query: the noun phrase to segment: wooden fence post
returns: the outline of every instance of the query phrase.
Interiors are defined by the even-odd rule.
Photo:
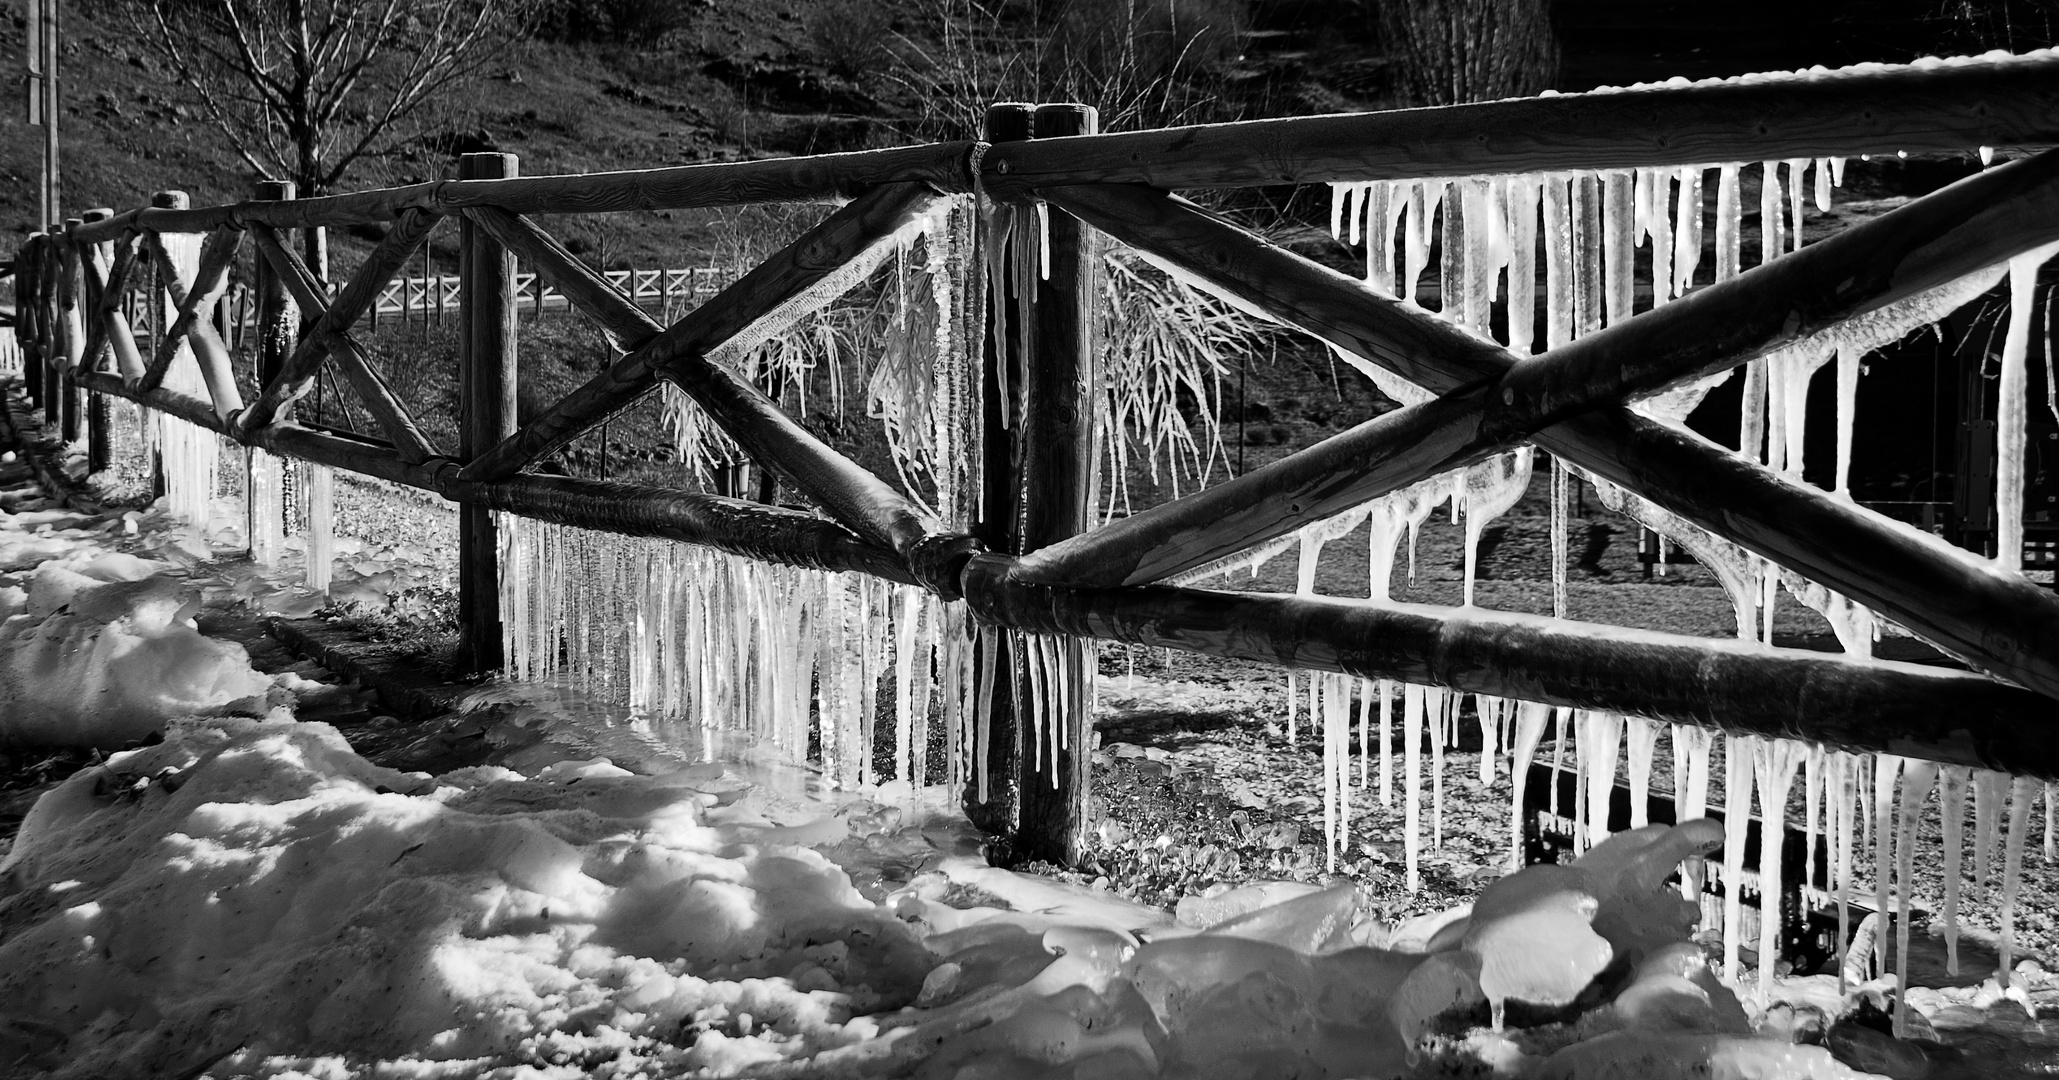
[[[515,433],[517,421],[516,302],[514,257],[488,232],[466,218],[460,227],[460,375],[459,460],[468,461]],[[459,566],[459,672],[469,675],[495,671],[503,665],[497,539],[491,510],[469,502],[460,507]],[[458,179],[499,179],[518,176],[518,158],[512,154],[474,153],[461,156]]]
[[[42,233],[33,233],[25,240],[17,255],[15,270],[17,309],[15,333],[17,344],[23,354],[23,380],[27,398],[32,412],[41,409],[45,383],[42,371],[44,361],[38,337],[39,329],[38,309],[43,284],[39,271],[41,264],[40,249],[43,239]]]
[[[288,358],[295,351],[301,331],[300,312],[283,279],[263,257],[253,257],[254,287],[259,297],[253,363],[259,393],[279,375]],[[252,445],[245,453],[246,533],[251,559],[269,565],[277,560],[282,550],[286,524],[285,462]],[[252,193],[257,200],[284,201],[298,197],[294,181],[267,181],[256,182]],[[291,245],[289,236],[281,238]]]
[[[59,426],[63,413],[64,385],[59,324],[62,317],[60,291],[62,222],[52,222],[46,229],[44,242],[39,248],[39,269],[43,284],[39,301],[39,345],[44,358],[42,371],[44,421],[46,429]]]
[[[1021,384],[1022,359],[1014,320],[1017,311],[1006,301],[1016,283],[1004,280],[992,294],[1000,300],[989,308],[990,331],[983,342],[982,385],[984,425],[982,431],[983,465],[981,515],[973,530],[984,547],[996,553],[1019,553],[1016,526],[1021,504],[1012,430],[1006,422],[1007,399]],[[963,800],[969,820],[990,836],[1012,839],[1018,824],[1020,782],[1015,689],[1010,674],[1013,664],[982,647],[974,684],[990,699],[980,704],[986,715],[986,745],[973,747],[979,775],[969,781]],[[991,105],[984,118],[984,138],[991,143],[1029,139],[1032,107],[1018,102]],[[1005,643],[1012,636],[997,626],[981,630]]]
[[[88,476],[103,471],[111,465],[110,431],[111,411],[108,395],[96,392],[86,392],[85,425]],[[81,257],[94,260],[101,267],[103,280],[105,267],[111,260],[113,245],[109,242],[81,252]],[[113,216],[112,208],[95,208],[84,212],[81,217],[84,222],[102,221]],[[85,295],[83,301],[88,311],[99,312],[104,306],[103,298],[97,295]],[[85,357],[86,366],[95,367],[101,362],[98,355]],[[89,337],[101,328],[89,325],[85,328]]]
[[[60,367],[64,374],[62,381],[61,436],[67,446],[83,437],[83,390],[70,376],[84,361],[85,340],[83,312],[83,267],[79,245],[72,240],[72,230],[83,223],[80,218],[66,219],[58,260],[58,329],[62,352]]]
[[[1093,353],[1093,314],[1098,291],[1098,241],[1092,230],[1072,215],[1048,206],[1048,261],[1043,281],[1035,282],[1034,331],[1024,379],[1025,409],[1018,430],[1022,479],[1021,552],[1028,553],[1078,534],[1089,527],[1095,490],[1093,429],[1098,382]],[[1025,746],[1017,857],[1077,866],[1083,850],[1087,813],[1090,726],[1092,649],[1085,638],[1049,637],[1041,649],[1047,663],[1062,672],[1054,683],[1049,668],[1043,678],[1045,746]],[[1032,134],[1039,139],[1098,133],[1097,110],[1081,103],[1040,104],[1034,112]]]
[[[253,281],[259,304],[256,331],[257,348],[254,366],[260,389],[273,381],[297,344],[299,321],[297,306],[287,291],[284,281],[263,258],[254,258]],[[259,181],[254,185],[253,198],[266,201],[282,201],[297,198],[296,185],[291,181]]]

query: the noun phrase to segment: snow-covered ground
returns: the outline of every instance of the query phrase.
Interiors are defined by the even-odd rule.
[[[2019,1068],[2037,1065],[2058,1041],[1998,984],[1910,995],[1920,1029],[1961,1046],[1898,1040],[1839,1016],[1883,1000],[1893,980],[1839,989],[1833,977],[1780,980],[1769,1008],[1722,985],[1692,938],[1698,910],[1663,882],[1678,862],[1722,841],[1708,821],[1622,833],[1567,867],[1533,867],[1490,884],[1473,905],[1390,927],[1365,914],[1353,887],[1258,883],[1162,910],[987,865],[948,792],[894,787],[838,794],[742,745],[698,761],[555,692],[502,687],[483,692],[495,724],[524,730],[494,762],[433,776],[369,763],[329,725],[294,719],[298,675],[262,676],[237,646],[201,636],[190,616],[208,606],[307,607],[293,586],[217,559],[234,535],[182,529],[160,512],[97,515],[55,510],[17,486],[0,492],[1,731],[16,741],[147,742],[81,771],[37,802],[0,863],[0,1076],[610,1077],[690,1075],[996,1077],[1327,1077],[1425,1075],[1816,1077],[1853,1076],[1853,1062],[1902,1076],[1967,1068],[1969,1046]]]

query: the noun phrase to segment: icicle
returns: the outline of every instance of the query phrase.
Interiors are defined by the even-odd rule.
[[[1424,688],[1414,684],[1406,684],[1404,694],[1403,731],[1403,769],[1405,812],[1405,868],[1407,889],[1412,894],[1420,890],[1419,860],[1421,849],[1421,781],[1420,768],[1425,707]]]
[[[1566,464],[1554,455],[1552,459],[1550,518],[1553,592],[1553,615],[1558,618],[1569,618],[1569,512],[1571,476]]]
[[[1560,706],[1553,709],[1554,734],[1552,768],[1553,782],[1548,789],[1548,812],[1554,817],[1560,816],[1559,791],[1558,777],[1563,767],[1564,755],[1570,730],[1570,721],[1573,711],[1569,707]],[[1575,804],[1582,802],[1576,794]]]
[[[1814,178],[1814,199],[1818,212],[1829,213],[1832,208],[1831,186],[1833,181],[1830,165],[1833,159],[1823,158],[1816,160]]]
[[[1889,911],[1889,888],[1891,879],[1894,826],[1894,789],[1904,760],[1894,755],[1876,754],[1873,793],[1874,805],[1873,813],[1875,910],[1881,914],[1883,934]],[[1876,946],[1873,956],[1875,973],[1884,971],[1886,948],[1882,945]]]
[[[1937,767],[1934,763],[1911,758],[1905,767],[1900,798],[1896,837],[1897,865],[1895,920],[1896,926],[1896,959],[1900,987],[1909,987],[1909,949],[1913,908],[1915,835],[1921,808],[1935,780]],[[1907,994],[1898,994],[1894,1017],[1894,1035],[1899,1038],[1905,1037],[1909,1004]]]
[[[1350,182],[1330,182],[1330,196],[1329,233],[1333,240],[1342,239],[1341,223],[1351,201],[1352,195],[1357,185]]]
[[[1726,164],[1719,167],[1719,176],[1716,213],[1715,280],[1721,282],[1737,275],[1741,268],[1741,247],[1740,243],[1741,217],[1739,179],[1739,165]]]
[[[1572,231],[1574,270],[1574,331],[1579,337],[1590,334],[1601,328],[1604,301],[1602,294],[1602,211],[1599,179],[1594,173],[1575,174],[1572,184]]]
[[[2012,787],[2001,901],[1999,959],[1996,977],[2004,988],[2010,987],[2014,972],[2015,918],[2030,805],[2036,794],[2037,782],[2028,778],[2015,778]]]
[[[1849,499],[1849,479],[1855,415],[1857,385],[1860,372],[1861,352],[1854,348],[1842,344],[1837,351],[1837,466],[1834,493]]]
[[[1725,741],[1724,822],[1725,826],[1724,859],[1722,874],[1724,893],[1722,971],[1724,982],[1737,985],[1741,947],[1742,897],[1741,881],[1744,868],[1744,850],[1750,816],[1755,737],[1731,735]]]
[[[1789,173],[1788,191],[1791,217],[1791,250],[1798,251],[1804,242],[1804,210],[1807,193],[1805,185],[1805,174],[1811,159],[1801,158],[1788,161]]]
[[[1617,766],[1623,743],[1624,718],[1612,712],[1588,712],[1583,715],[1583,723],[1578,736],[1582,767],[1587,777],[1588,835],[1586,846],[1590,848],[1606,839],[1610,835],[1609,820]]]
[[[1550,712],[1550,706],[1523,700],[1516,705],[1515,728],[1510,765],[1512,783],[1509,869],[1511,873],[1522,868],[1525,826],[1523,809],[1525,802],[1529,773]]]
[[[1661,306],[1676,294],[1674,268],[1675,248],[1673,218],[1674,201],[1672,190],[1673,169],[1645,169],[1645,173],[1651,192],[1650,216],[1648,226],[1651,242],[1652,301],[1654,307]]]
[[[1422,180],[1410,185],[1404,259],[1404,274],[1400,290],[1401,299],[1417,304],[1421,275],[1430,259],[1433,220],[1444,187],[1442,181]]]
[[[1835,864],[1833,868],[1837,892],[1838,926],[1836,948],[1840,994],[1847,990],[1847,944],[1851,938],[1850,902],[1853,874],[1855,818],[1857,810],[1857,784],[1858,761],[1854,755],[1840,752],[1832,755],[1830,785],[1834,793]]]
[[[1975,868],[1973,898],[1977,901],[1987,900],[1993,882],[1991,856],[1998,844],[2001,812],[2006,795],[2008,780],[2007,774],[1983,770],[1975,774]]]
[[[1382,680],[1378,683],[1380,703],[1379,755],[1380,793],[1381,804],[1390,808],[1393,804],[1393,777],[1392,744],[1390,731],[1393,705],[1398,686],[1390,680]]]
[[[1761,836],[1758,886],[1761,903],[1757,948],[1759,1000],[1769,1002],[1777,964],[1781,923],[1778,898],[1783,895],[1783,856],[1787,801],[1795,770],[1806,751],[1805,745],[1786,739],[1756,740],[1753,751],[1759,789]]]
[[[1285,685],[1284,692],[1286,704],[1286,736],[1289,747],[1297,745],[1297,710],[1299,702],[1296,673],[1292,668],[1285,670]]]
[[[1979,159],[1983,168],[1991,166],[1995,153],[1994,147],[1983,145],[1978,148],[1978,153]]]
[[[317,593],[327,593],[331,585],[334,559],[334,474],[330,466],[311,464],[305,466],[307,513],[305,581],[307,588]]]
[[[1630,827],[1635,830],[1649,825],[1650,773],[1660,727],[1656,722],[1638,718],[1628,718],[1626,722],[1627,768],[1630,787]]]
[[[1501,738],[1500,727],[1500,699],[1475,694],[1474,699],[1477,722],[1482,734],[1482,750],[1480,755],[1478,776],[1482,788],[1491,786],[1496,776],[1496,760]]]
[[[2020,571],[2023,545],[2024,494],[2027,459],[2027,385],[2029,329],[2033,318],[2034,290],[2038,269],[2056,248],[2047,246],[2009,260],[2010,312],[2002,357],[1996,420],[1997,459],[1996,478],[1997,564],[2008,571]]]
[[[1804,779],[1805,867],[1802,884],[1809,887],[1817,887],[1816,869],[1822,836],[1821,817],[1826,754],[1821,746],[1811,745],[1803,761]]]
[[[1965,798],[1971,771],[1965,766],[1948,766],[1941,767],[1940,799],[1942,826],[1944,894],[1943,931],[1947,951],[1946,968],[1949,975],[1959,975],[1959,905],[1962,886]]]
[[[1368,203],[1364,215],[1366,231],[1366,280],[1374,289],[1387,294],[1393,294],[1392,225],[1390,218],[1391,185],[1385,182],[1366,185]]]
[[[1468,181],[1452,182],[1443,194],[1440,221],[1441,236],[1439,275],[1440,316],[1460,326],[1467,326],[1465,269],[1467,245],[1464,189]]]
[[[1536,326],[1535,296],[1540,184],[1535,177],[1520,175],[1509,177],[1507,183],[1507,214],[1510,248],[1507,276],[1508,312],[1508,348],[1518,356],[1528,356],[1533,352]]]
[[[1675,296],[1685,295],[1691,286],[1701,255],[1703,234],[1702,221],[1704,168],[1700,166],[1689,166],[1680,170],[1675,229],[1675,243],[1673,259],[1674,278],[1672,290]]]
[[[1375,679],[1360,679],[1358,705],[1360,762],[1359,785],[1361,791],[1370,789],[1372,773],[1372,743],[1371,714],[1377,692]]]
[[[1462,324],[1478,336],[1489,337],[1492,308],[1496,295],[1500,269],[1506,262],[1506,232],[1495,184],[1487,179],[1476,178],[1464,181],[1459,185],[1463,206],[1463,291]]]
[[[1532,469],[1533,448],[1525,446],[1505,454],[1497,455],[1461,471],[1460,482],[1464,489],[1465,525],[1463,604],[1470,607],[1474,604],[1474,588],[1477,572],[1477,553],[1479,538],[1484,527],[1519,501],[1528,487]]]
[[[2059,790],[2059,785],[2048,782],[2043,785],[2044,829],[2043,854],[2049,864],[2055,857],[2055,838],[2055,824],[2059,824],[2055,819],[2055,809],[2053,801],[2055,790]]]
[[[1565,177],[1548,175],[1543,182],[1543,210],[1546,277],[1546,297],[1547,349],[1556,349],[1571,341],[1575,333],[1574,291],[1575,283],[1572,204]]]
[[[1630,317],[1634,309],[1636,227],[1638,223],[1636,174],[1622,169],[1603,173],[1604,200],[1603,242],[1608,324],[1612,326]]]
[[[1430,765],[1432,785],[1432,820],[1431,841],[1433,849],[1442,849],[1444,813],[1444,765],[1448,711],[1457,696],[1440,687],[1426,687],[1425,692],[1425,718],[1429,731]]]
[[[1767,161],[1762,164],[1762,183],[1760,203],[1761,233],[1761,264],[1772,261],[1783,252],[1782,218],[1784,213],[1779,176],[1779,162]]]

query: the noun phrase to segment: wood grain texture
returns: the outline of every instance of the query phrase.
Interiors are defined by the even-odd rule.
[[[1063,184],[1136,183],[1171,189],[1438,177],[1725,162],[2059,143],[2059,56],[2039,55],[1928,66],[1885,66],[1699,85],[1539,97],[1429,108],[1217,124],[993,147],[982,159],[983,186],[998,198],[1019,197],[1032,189]]]
[[[1543,354],[1516,360],[1492,380],[1459,388],[1437,401],[1396,410],[1238,478],[1145,511],[1024,558],[1022,580],[1054,584],[1143,584],[1193,569],[1441,472],[1477,462],[1560,420],[1729,369],[1859,314],[1870,311],[2059,239],[2059,151],[2049,151],[1982,173],[1823,241]],[[1050,189],[1052,202],[1130,223],[1134,235],[1164,253],[1180,244],[1181,220],[1200,212],[1184,201],[1129,186]]]
[[[977,143],[963,141],[758,161],[493,180],[442,180],[407,186],[279,202],[256,201],[190,210],[138,209],[87,227],[81,238],[89,243],[114,238],[131,226],[158,232],[204,232],[227,225],[265,224],[280,229],[387,222],[411,208],[446,214],[477,206],[496,206],[520,214],[676,209],[770,202],[832,201],[851,198],[879,185],[918,183],[944,192],[969,192],[974,188],[970,165]]]
[[[407,462],[418,462],[440,455],[370,364],[365,349],[348,330],[332,328],[326,333],[331,360],[357,393],[360,400]],[[260,224],[248,228],[262,255],[301,310],[304,319],[313,318],[318,327],[329,306],[316,278],[295,253],[285,248],[275,230]]]
[[[1276,594],[1252,594],[1151,586],[1108,589],[1067,589],[1013,581],[1006,557],[981,554],[968,565],[963,583],[968,601],[982,620],[1030,630],[1079,635],[1370,678],[1392,679],[1571,707],[1604,710],[1739,733],[1807,740],[1846,750],[1889,753],[2040,777],[2059,777],[2059,744],[2047,736],[2054,709],[2049,698],[1975,674],[1931,667],[1483,610]]]
[[[315,326],[285,360],[277,376],[269,380],[241,422],[254,429],[270,423],[311,390],[324,360],[329,355],[331,338],[336,332],[349,329],[375,304],[379,294],[423,245],[438,219],[436,215],[414,210],[403,212],[324,312]]]
[[[1537,431],[1533,442],[1777,563],[1863,603],[1976,666],[2059,699],[2059,597],[1970,553],[1821,491],[1794,483],[1697,436],[1636,415],[1621,406],[1609,406]],[[1511,353],[1356,280],[1252,238],[1242,230],[1161,196],[1103,216],[1075,199],[1065,205],[1098,228],[1136,246],[1157,247],[1163,257],[1296,326],[1440,393],[1501,378],[1516,361]]]

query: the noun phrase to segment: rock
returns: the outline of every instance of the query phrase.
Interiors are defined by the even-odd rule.
[[[1932,1063],[1921,1047],[1858,1023],[1842,1020],[1829,1027],[1824,1043],[1839,1061],[1857,1070],[1885,1075],[1897,1080],[1922,1080],[1932,1073]]]

